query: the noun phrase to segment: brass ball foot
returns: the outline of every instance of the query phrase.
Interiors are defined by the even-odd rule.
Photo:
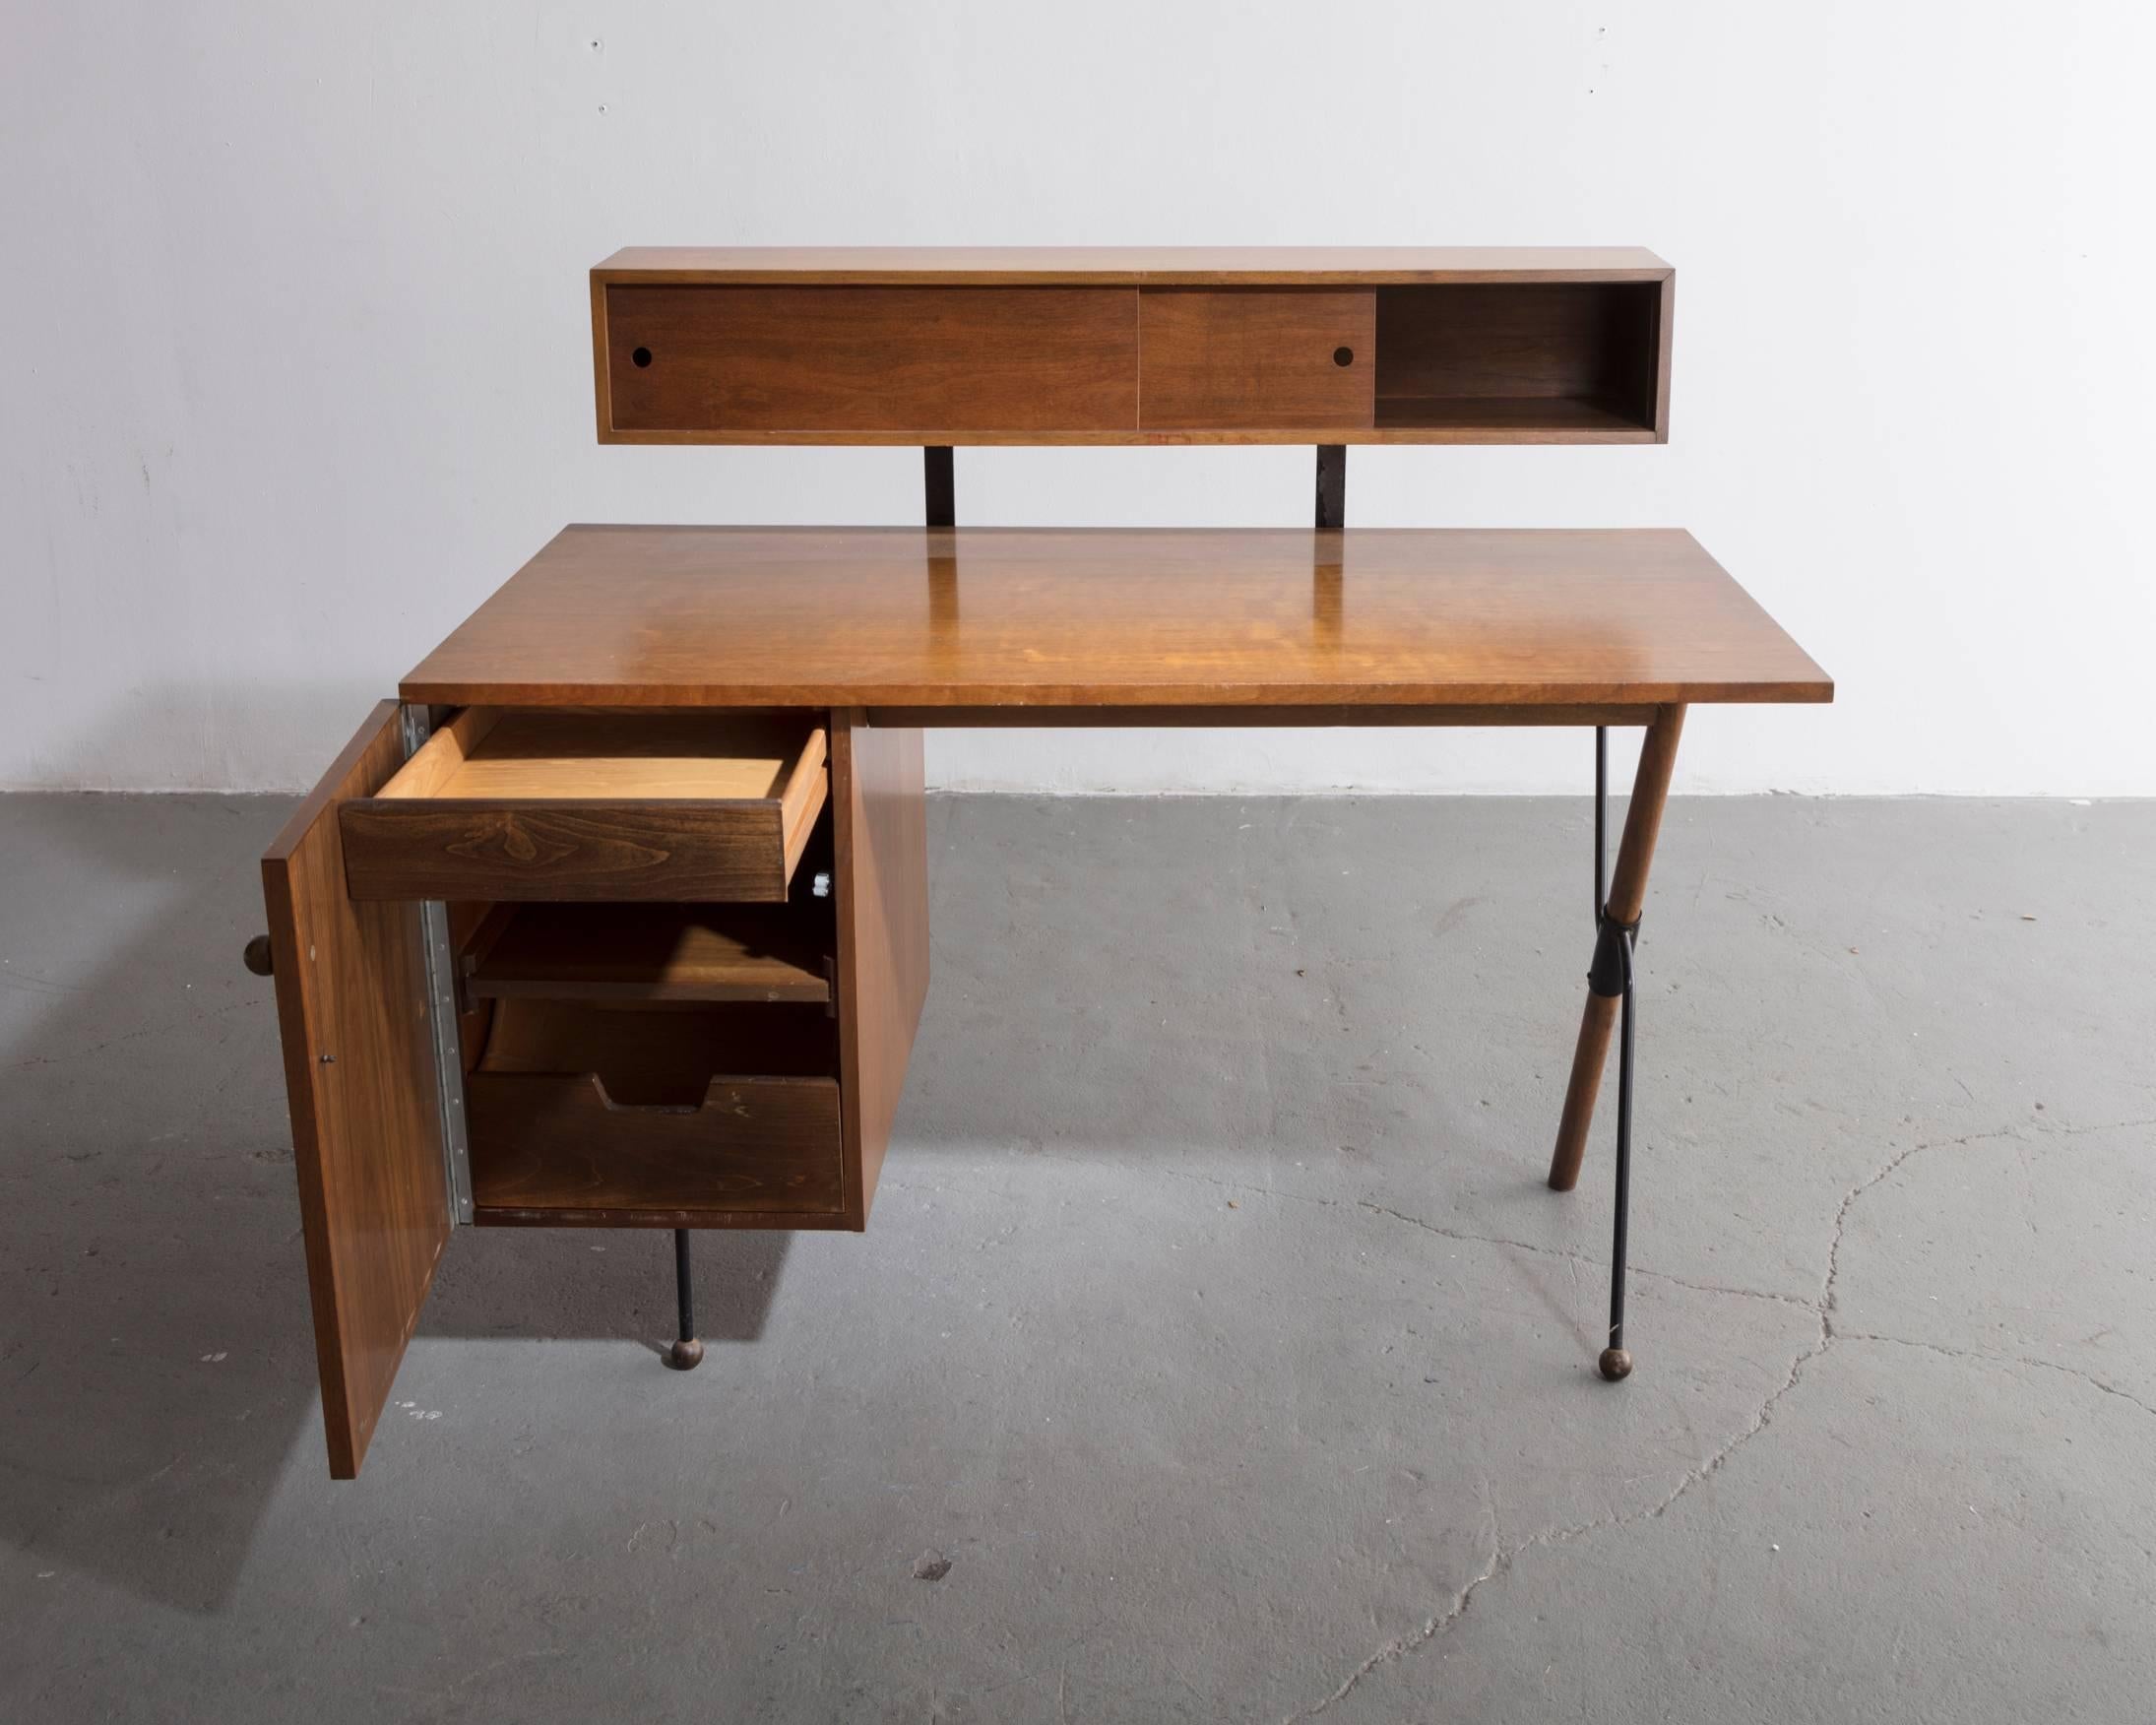
[[[665,1357],[666,1365],[671,1369],[684,1372],[695,1369],[704,1359],[704,1346],[700,1339],[688,1338],[674,1341]]]
[[[1599,1358],[1599,1371],[1605,1379],[1614,1382],[1621,1380],[1629,1375],[1633,1368],[1632,1356],[1627,1350],[1613,1347],[1605,1350]]]

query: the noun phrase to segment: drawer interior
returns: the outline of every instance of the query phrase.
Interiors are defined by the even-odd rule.
[[[476,707],[464,709],[430,738],[381,790],[381,798],[492,800],[779,800],[795,804],[805,822],[825,763],[825,730],[781,717],[688,714],[631,714]]]

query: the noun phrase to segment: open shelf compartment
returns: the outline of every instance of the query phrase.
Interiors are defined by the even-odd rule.
[[[1376,290],[1375,427],[1380,431],[1453,433],[1463,441],[1653,442],[1666,438],[1668,281],[1389,286]]]

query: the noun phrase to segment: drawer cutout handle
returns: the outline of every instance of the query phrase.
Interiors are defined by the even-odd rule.
[[[1353,349],[1344,345],[1334,349],[1333,359],[1337,366],[1346,367],[1352,365],[1355,356]]]
[[[646,347],[638,347],[632,352],[631,357],[634,364],[640,368],[649,367],[654,359],[650,349]]]

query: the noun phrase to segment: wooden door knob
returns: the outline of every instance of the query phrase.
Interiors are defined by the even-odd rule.
[[[243,964],[248,971],[260,977],[271,977],[274,972],[274,954],[270,936],[264,932],[247,941],[243,950]]]

